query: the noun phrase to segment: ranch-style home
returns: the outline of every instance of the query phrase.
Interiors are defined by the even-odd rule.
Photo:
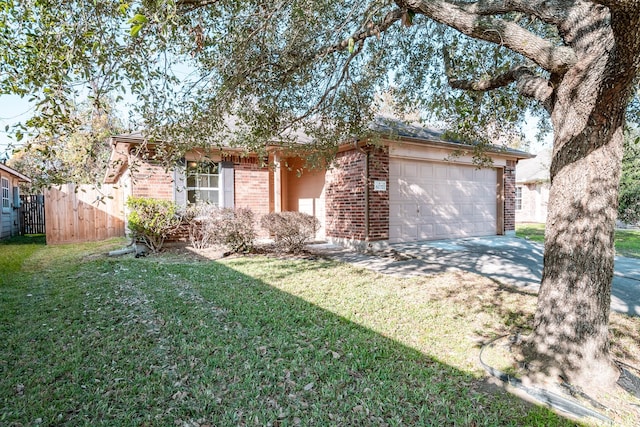
[[[0,239],[11,237],[19,234],[20,230],[20,216],[19,207],[20,209],[19,183],[24,182],[31,182],[30,178],[0,162],[0,193],[1,197],[0,224]]]
[[[304,159],[287,156],[273,146],[267,158],[243,154],[241,150],[228,147],[186,152],[181,163],[169,171],[146,155],[140,155],[138,149],[146,140],[139,134],[126,134],[112,137],[111,166],[105,177],[105,183],[118,184],[125,188],[125,196],[150,197],[175,201],[180,205],[205,201],[222,207],[249,208],[258,216],[276,211],[301,211],[319,218],[322,227],[317,238],[344,245],[361,248],[399,242],[509,234],[515,230],[515,168],[518,160],[531,157],[528,153],[498,147],[488,153],[493,162],[492,168],[477,168],[468,152],[472,147],[460,143],[444,140],[441,133],[419,126],[413,126],[394,121],[377,121],[374,129],[377,137],[374,145],[367,140],[345,143],[340,147],[332,165],[325,169],[304,169]],[[153,143],[146,142],[147,153],[153,150]]]

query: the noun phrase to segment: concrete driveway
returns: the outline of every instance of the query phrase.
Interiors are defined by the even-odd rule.
[[[338,249],[330,251],[331,255],[341,260],[365,267],[382,273],[405,277],[449,271],[467,271],[483,275],[505,283],[511,284],[537,292],[541,278],[543,258],[543,244],[508,236],[483,237],[397,244],[392,244],[384,257],[379,254],[364,254]],[[635,316],[640,315],[640,260],[631,258],[616,257],[611,306],[613,310]]]

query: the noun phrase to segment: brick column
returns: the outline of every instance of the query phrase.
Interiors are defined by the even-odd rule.
[[[505,235],[515,231],[515,189],[516,187],[515,182],[516,178],[515,173],[517,161],[507,160],[507,164],[504,169],[504,192],[505,196],[504,207],[504,227]]]

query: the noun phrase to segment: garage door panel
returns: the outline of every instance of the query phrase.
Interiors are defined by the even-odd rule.
[[[434,209],[433,204],[424,204],[420,203],[417,207],[418,207],[417,212],[420,218],[421,217],[425,217],[429,218],[433,217],[434,213]]]
[[[405,164],[403,168],[403,176],[407,179],[411,178],[415,178],[419,176],[419,172],[418,165],[409,163],[411,164]]]
[[[434,169],[433,165],[429,165],[418,169],[421,178],[430,179],[434,178]]]
[[[418,234],[417,238],[421,240],[425,240],[430,238],[432,237],[429,237],[434,235],[434,224],[423,224],[425,225],[420,225],[418,228]]]
[[[473,217],[475,216],[475,205],[474,205],[470,203],[464,203],[460,205],[461,210],[460,212],[461,214],[466,216]]]
[[[473,166],[447,164],[391,158],[390,166],[390,241],[408,241],[496,234],[497,217],[496,210],[496,169],[477,169]]]

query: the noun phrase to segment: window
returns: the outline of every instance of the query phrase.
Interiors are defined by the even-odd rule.
[[[1,182],[2,204],[2,212],[6,212],[10,211],[10,199],[9,184],[9,180],[6,178],[1,178]]]
[[[218,206],[220,205],[219,200],[220,191],[219,186],[220,178],[218,165],[215,163],[200,163],[191,161],[187,163],[187,199],[188,203],[209,203]]]
[[[522,187],[516,187],[515,192],[515,210],[521,210],[522,208]]]

